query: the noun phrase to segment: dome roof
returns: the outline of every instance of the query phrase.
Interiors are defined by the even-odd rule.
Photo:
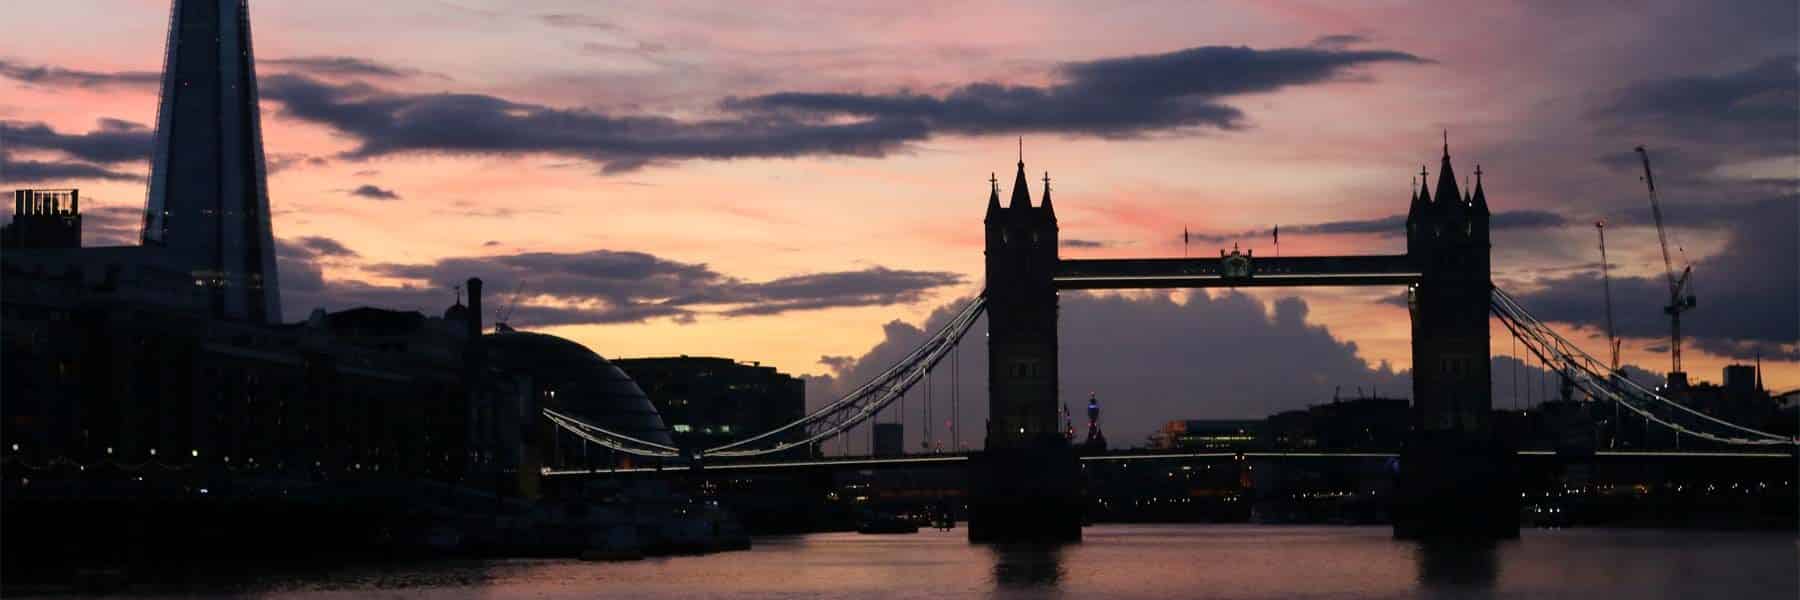
[[[463,320],[468,318],[469,309],[460,301],[446,309],[441,317],[446,320]]]
[[[496,367],[528,375],[537,383],[556,391],[554,406],[561,411],[608,430],[651,442],[673,445],[670,435],[659,414],[646,395],[626,373],[588,348],[567,339],[547,334],[519,331],[500,331],[485,336],[490,361]]]

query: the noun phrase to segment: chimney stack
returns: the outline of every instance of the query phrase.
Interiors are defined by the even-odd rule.
[[[473,343],[481,337],[483,328],[482,321],[483,314],[482,309],[482,289],[483,283],[480,278],[469,278],[466,282],[466,286],[469,296],[469,309],[470,316],[466,320],[470,343]]]

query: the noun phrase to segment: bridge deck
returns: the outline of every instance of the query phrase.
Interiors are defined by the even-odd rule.
[[[867,469],[874,467],[897,467],[931,465],[959,465],[968,461],[968,455],[950,454],[883,458],[855,457],[752,463],[728,463],[705,466],[703,471],[725,471],[824,468]],[[1399,457],[1396,452],[1263,450],[1238,452],[1224,451],[1184,451],[1093,455],[1080,457],[1081,461],[1127,461],[1242,457],[1250,459],[1354,459]],[[1794,454],[1785,452],[1651,450],[1647,451],[1601,451],[1594,453],[1597,458],[1674,459],[1704,458],[1727,459],[1765,459],[1787,460],[1796,458]],[[604,469],[554,469],[543,472],[548,476],[584,476],[614,474],[687,472],[694,470],[688,464],[671,466]],[[1558,453],[1548,450],[1519,450],[1519,456],[1555,457]]]
[[[1248,276],[1227,276],[1224,259],[1217,257],[1134,259],[1066,259],[1059,261],[1055,282],[1057,289],[1117,289],[1294,286],[1359,286],[1382,285],[1404,286],[1418,281],[1420,273],[1408,255],[1366,255],[1360,256],[1255,257],[1249,260]]]

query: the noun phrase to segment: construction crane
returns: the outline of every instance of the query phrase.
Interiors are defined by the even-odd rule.
[[[1603,285],[1605,305],[1606,331],[1610,348],[1610,367],[1613,372],[1618,372],[1620,367],[1620,341],[1617,337],[1615,328],[1612,298],[1611,294],[1609,265],[1604,234],[1605,220],[1595,221],[1595,226],[1598,234],[1603,278]]]
[[[1635,150],[1640,156],[1644,169],[1644,180],[1647,184],[1652,213],[1657,231],[1670,293],[1669,304],[1664,307],[1664,312],[1671,317],[1671,341],[1670,348],[1672,369],[1668,377],[1670,386],[1685,385],[1686,377],[1681,365],[1681,340],[1680,317],[1682,312],[1693,309],[1696,305],[1696,298],[1688,288],[1692,271],[1691,265],[1686,265],[1678,277],[1674,269],[1662,214],[1655,188],[1647,151],[1639,145]]]
[[[506,305],[500,308],[497,312],[495,320],[496,329],[502,331],[510,331],[511,329],[508,322],[520,299],[524,288],[525,280],[520,280],[515,286]]]

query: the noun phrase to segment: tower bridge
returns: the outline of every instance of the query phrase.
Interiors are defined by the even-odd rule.
[[[1062,290],[1102,290],[1243,287],[1388,286],[1406,289],[1412,344],[1412,432],[1397,458],[1394,532],[1399,537],[1516,538],[1519,527],[1519,462],[1522,452],[1493,426],[1489,318],[1496,318],[1517,341],[1579,391],[1674,431],[1722,444],[1775,450],[1744,454],[1752,458],[1791,455],[1796,440],[1726,422],[1690,408],[1627,379],[1551,329],[1491,282],[1490,210],[1479,167],[1471,191],[1460,188],[1446,142],[1434,186],[1422,185],[1409,200],[1405,254],[1265,257],[1235,248],[1216,257],[1180,258],[1065,259],[1059,256],[1059,231],[1047,173],[1040,200],[1034,204],[1023,161],[1019,161],[1008,201],[1002,205],[999,180],[991,178],[984,220],[986,289],[925,341],[884,372],[793,423],[713,449],[679,449],[619,435],[547,408],[545,417],[568,432],[620,452],[698,469],[703,462],[724,470],[853,469],[924,464],[968,470],[969,537],[972,541],[1079,540],[1083,508],[1082,460],[1140,460],[1132,455],[1080,457],[1059,422],[1058,293]],[[794,457],[875,418],[950,356],[982,315],[987,315],[988,417],[982,450],[966,454],[877,460],[824,460]],[[550,476],[591,476],[658,471],[661,466],[633,471],[579,469],[546,471]],[[1299,458],[1288,453],[1273,453],[1264,460]]]
[[[1001,207],[998,182],[993,181],[986,211],[986,297],[989,314],[989,419],[985,450],[971,465],[971,540],[1079,539],[1081,495],[1075,485],[1076,455],[1058,430],[1057,291],[1064,289],[1129,289],[1189,287],[1394,285],[1407,288],[1413,329],[1415,438],[1403,460],[1404,498],[1416,499],[1395,526],[1399,535],[1460,534],[1506,537],[1517,535],[1516,495],[1510,448],[1492,435],[1489,341],[1489,211],[1482,183],[1466,195],[1459,189],[1446,142],[1435,195],[1423,188],[1409,202],[1406,255],[1259,258],[1235,248],[1215,259],[1060,260],[1058,228],[1047,174],[1040,204],[1033,206],[1023,160],[1019,162],[1008,205]]]

